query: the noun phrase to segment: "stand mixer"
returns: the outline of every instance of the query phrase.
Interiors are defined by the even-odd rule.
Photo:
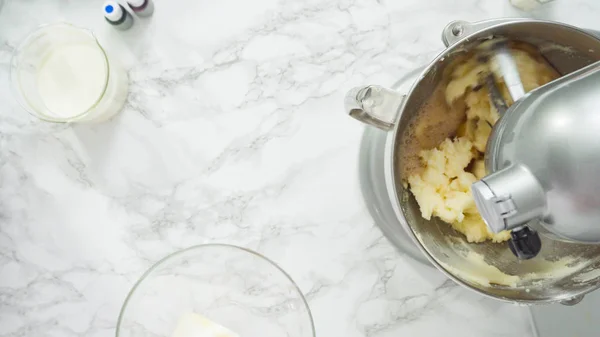
[[[472,192],[478,209],[489,229],[496,233],[505,230],[512,230],[509,246],[514,254],[520,259],[534,258],[542,250],[538,231],[555,239],[587,243],[600,243],[600,180],[598,176],[600,169],[600,102],[596,92],[600,77],[600,61],[546,84],[518,99],[503,115],[495,126],[487,144],[485,164],[489,174],[472,185]]]
[[[360,178],[364,199],[377,225],[395,247],[420,261],[424,259],[460,285],[491,298],[521,304],[561,303],[571,305],[577,303],[588,293],[600,288],[600,237],[591,225],[596,213],[592,207],[596,204],[593,192],[599,183],[591,180],[594,168],[600,168],[600,159],[595,158],[600,143],[594,141],[593,129],[600,121],[595,120],[590,105],[594,103],[590,85],[600,66],[600,34],[562,23],[529,19],[494,19],[478,22],[452,21],[442,32],[442,41],[446,47],[426,65],[390,88],[368,85],[350,90],[345,99],[346,113],[367,125],[361,146]],[[471,61],[472,76],[468,83],[474,88],[485,86],[488,99],[477,97],[487,110],[493,104],[499,116],[478,153],[481,172],[465,187],[472,190],[479,200],[472,204],[496,230],[511,229],[513,239],[506,242],[469,242],[467,236],[439,217],[423,218],[420,206],[406,181],[405,169],[414,163],[406,160],[406,154],[432,149],[446,137],[454,137],[463,118],[460,103],[454,111],[447,108],[447,96],[439,94],[439,88],[446,88],[457,64]],[[528,52],[546,66],[544,70],[538,67],[526,69],[514,78],[507,75],[501,64],[502,45],[494,44],[499,40],[507,41],[511,52],[503,54],[523,68],[521,52]],[[489,82],[496,82],[506,103],[503,112],[499,109]],[[544,86],[535,85],[535,73],[548,70]],[[439,107],[426,119],[419,117],[428,103]],[[519,87],[510,88],[521,81],[529,93],[519,98]],[[480,217],[477,229],[490,230]],[[499,63],[479,66],[486,58]],[[449,132],[433,140],[440,133],[438,127]]]

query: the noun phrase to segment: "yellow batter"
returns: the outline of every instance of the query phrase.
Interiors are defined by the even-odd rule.
[[[483,159],[486,144],[494,124],[499,118],[498,113],[490,102],[487,89],[481,85],[483,75],[498,72],[493,62],[482,62],[480,55],[475,55],[454,67],[445,90],[445,99],[449,107],[463,106],[466,119],[456,132],[456,137],[446,139],[435,148],[421,151],[419,156],[423,170],[408,177],[410,188],[420,207],[422,217],[428,220],[435,216],[450,224],[458,231],[464,234],[469,242],[482,242],[488,240],[500,242],[510,239],[510,233],[506,231],[497,234],[490,232],[476,209],[470,189],[471,184],[486,175]],[[530,91],[558,77],[558,75],[543,59],[527,50],[512,48],[511,52],[519,70],[524,89]],[[500,90],[508,104],[513,104],[501,77],[496,74]]]

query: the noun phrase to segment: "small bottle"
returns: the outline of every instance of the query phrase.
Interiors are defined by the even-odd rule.
[[[127,0],[127,3],[130,7],[133,12],[138,16],[143,17],[147,17],[152,15],[154,11],[154,4],[152,0]]]
[[[132,27],[133,23],[133,18],[131,14],[122,6],[114,1],[106,1],[103,8],[104,14],[106,21],[112,25],[117,29],[122,30],[126,30]]]

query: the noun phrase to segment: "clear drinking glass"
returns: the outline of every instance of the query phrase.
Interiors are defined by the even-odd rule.
[[[542,5],[550,2],[555,0],[509,0],[512,5],[522,10],[527,11],[533,10]]]
[[[11,60],[11,82],[17,100],[29,113],[42,120],[54,122],[98,122],[107,120],[121,110],[127,97],[128,79],[126,72],[119,64],[110,58],[91,31],[64,23],[42,26],[27,36],[14,53]]]

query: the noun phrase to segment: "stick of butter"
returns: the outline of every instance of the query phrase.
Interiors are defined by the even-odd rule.
[[[172,336],[173,337],[239,337],[239,335],[216,323],[201,315],[189,312],[183,315],[179,320],[176,328]]]

